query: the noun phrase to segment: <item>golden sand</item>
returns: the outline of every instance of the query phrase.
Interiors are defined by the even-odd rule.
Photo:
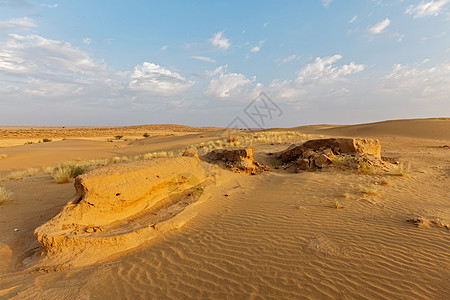
[[[256,144],[255,159],[272,167],[271,171],[252,176],[236,173],[223,168],[215,184],[205,191],[206,200],[196,205],[196,216],[179,229],[166,232],[153,239],[144,241],[138,247],[114,254],[86,267],[32,268],[32,258],[41,250],[33,234],[34,230],[57,215],[74,196],[74,184],[58,184],[48,175],[40,175],[16,181],[4,181],[0,184],[15,194],[15,201],[0,205],[0,297],[18,299],[124,299],[176,299],[189,298],[238,299],[259,298],[292,299],[446,299],[450,294],[450,232],[445,226],[450,219],[449,187],[450,163],[450,119],[444,119],[394,121],[351,126],[312,126],[295,129],[303,132],[331,136],[349,136],[378,138],[381,144],[381,156],[389,161],[408,163],[411,167],[405,177],[385,172],[368,175],[349,170],[305,171],[297,173],[276,164],[273,153],[286,149],[290,144]],[[101,158],[165,150],[217,138],[220,133],[208,132],[176,136],[166,136],[127,143],[117,148],[119,142],[72,140],[4,148],[0,152],[7,155],[0,163],[0,173],[16,169],[43,166],[80,157],[84,159]],[[407,220],[427,220],[416,224]],[[342,204],[340,209],[335,208],[336,201]],[[375,193],[364,192],[374,189]]]

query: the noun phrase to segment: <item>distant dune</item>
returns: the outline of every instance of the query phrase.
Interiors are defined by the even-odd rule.
[[[376,137],[384,136],[387,137],[405,137],[431,139],[450,139],[450,118],[433,118],[431,119],[415,119],[395,120],[372,123],[353,125],[315,125],[296,127],[293,129],[308,133],[338,136]]]

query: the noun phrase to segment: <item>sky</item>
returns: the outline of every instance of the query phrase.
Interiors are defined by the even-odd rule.
[[[245,127],[289,127],[312,124],[353,124],[394,119],[440,117],[450,117],[450,0],[315,0],[180,1],[56,0],[0,0],[0,125],[29,126],[109,126],[172,123],[196,126]]]

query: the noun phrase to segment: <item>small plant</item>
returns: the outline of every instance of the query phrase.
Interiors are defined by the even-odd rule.
[[[32,141],[28,141],[24,143],[26,144],[24,145],[30,144],[34,144],[34,142]]]
[[[147,153],[143,155],[143,159],[146,160],[151,160],[153,157],[152,153]]]
[[[114,137],[116,138],[114,139],[119,140],[123,138],[123,136],[122,135],[118,135]]]
[[[332,207],[336,209],[340,209],[343,208],[343,203],[337,200],[334,200],[332,204]]]
[[[368,184],[364,186],[361,186],[359,191],[365,195],[378,196],[380,195],[380,189],[378,185]]]
[[[371,163],[367,161],[363,160],[359,161],[358,161],[357,165],[357,169],[360,173],[368,175],[374,174],[376,173],[375,169]]]
[[[147,138],[151,136],[147,133],[144,133],[143,136],[145,138]]]
[[[112,161],[113,163],[117,163],[121,162],[121,158],[116,156],[117,157],[113,157]]]
[[[0,204],[1,204],[12,201],[14,198],[14,194],[3,187],[0,187]]]
[[[51,142],[52,140],[48,138],[44,138],[42,141],[45,143],[46,142]]]
[[[14,171],[8,174],[6,177],[7,180],[19,180],[28,177],[35,176],[40,174],[40,169],[30,168],[25,170],[20,170]]]
[[[410,171],[410,164],[406,164],[406,163],[401,162],[397,165],[392,167],[390,171],[391,174],[395,176],[397,176],[406,177],[407,175]]]
[[[89,163],[65,162],[67,163],[60,164],[56,167],[54,169],[52,173],[52,177],[54,178],[57,183],[66,183],[70,182],[72,178],[74,178],[88,171],[90,166],[89,167]]]
[[[108,142],[114,142],[112,141],[114,140],[110,139],[105,140]]]

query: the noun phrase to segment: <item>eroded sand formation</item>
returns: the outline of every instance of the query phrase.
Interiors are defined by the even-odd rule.
[[[254,160],[254,147],[246,149],[216,150],[203,157],[207,162],[200,160],[195,149],[188,151],[181,157],[114,165],[92,171],[75,178],[76,197],[63,208],[59,214],[46,223],[36,229],[34,234],[41,247],[35,269],[47,271],[58,270],[71,266],[82,266],[94,263],[111,255],[136,247],[166,231],[180,227],[196,215],[195,204],[206,197],[203,193],[205,188],[216,179],[218,173],[217,164],[240,173],[253,174],[261,172],[267,168]]]
[[[35,230],[35,235],[41,246],[39,266],[71,265],[80,266],[93,263],[115,253],[121,252],[135,247],[165,231],[180,227],[197,213],[193,206],[202,196],[204,186],[216,175],[214,167],[194,157],[178,157],[170,159],[163,159],[110,166],[77,177],[75,182],[76,194],[75,199],[67,204],[59,214]]]

